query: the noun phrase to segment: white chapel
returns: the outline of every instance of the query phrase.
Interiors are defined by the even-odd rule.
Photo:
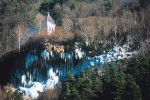
[[[48,11],[47,20],[47,34],[50,35],[51,35],[51,33],[55,31],[56,24],[55,23],[55,22],[50,15]]]

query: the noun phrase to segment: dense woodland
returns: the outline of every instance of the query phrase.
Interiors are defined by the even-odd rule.
[[[119,64],[112,62],[112,64],[105,64],[102,68],[100,73],[98,68],[89,68],[85,71],[76,76],[74,76],[69,72],[61,86],[59,86],[54,90],[48,90],[40,95],[39,100],[55,100],[59,99],[70,100],[150,100],[150,48],[149,44],[150,34],[150,0],[1,0],[0,3],[0,57],[6,54],[11,51],[17,50],[18,46],[18,32],[21,31],[21,46],[27,45],[37,40],[47,37],[44,25],[43,24],[44,19],[45,19],[48,11],[55,20],[57,26],[56,31],[53,35],[47,38],[51,41],[60,43],[61,42],[80,41],[81,45],[88,41],[90,47],[86,48],[94,52],[90,56],[96,55],[100,53],[104,50],[111,48],[117,44],[121,45],[124,43],[129,43],[130,47],[129,51],[137,49],[140,51],[137,57],[130,59],[121,60]],[[22,97],[16,92],[9,91],[9,87],[12,85],[9,85],[0,90],[0,100],[10,100],[22,99]],[[36,33],[31,34],[31,29],[34,25]]]
[[[137,46],[134,47],[139,47],[135,44],[139,44],[149,37],[149,0],[109,0],[31,0],[1,0],[0,5],[0,46],[1,50],[0,55],[3,55],[8,52],[14,50],[18,49],[18,37],[19,31],[21,34],[21,45],[27,44],[28,40],[33,40],[29,38],[34,36],[40,37],[47,33],[46,32],[43,23],[48,11],[50,13],[56,22],[57,27],[57,31],[53,37],[54,41],[66,41],[71,38],[75,38],[76,36],[80,36],[84,41],[88,41],[91,44],[99,45],[101,44],[103,48],[109,47],[115,43],[119,44],[125,41]],[[34,26],[35,30],[31,30]],[[33,36],[32,31],[35,31]],[[65,35],[66,38],[62,37]]]
[[[63,99],[69,100],[71,99],[76,100],[147,100],[150,98],[149,95],[149,84],[150,80],[149,73],[149,57],[142,55],[137,56],[139,57],[134,58],[129,61],[124,61],[119,65],[112,64],[111,66],[109,65],[104,66],[104,67],[101,73],[98,72],[97,69],[93,68],[86,68],[88,69],[84,72],[75,77],[72,76],[70,72],[66,78],[65,82],[63,85],[63,89],[62,93],[63,95]],[[102,75],[101,77],[99,76]]]

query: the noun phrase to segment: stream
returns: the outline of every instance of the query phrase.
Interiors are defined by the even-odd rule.
[[[84,70],[88,67],[96,67],[100,69],[105,63],[117,62],[122,59],[129,58],[137,54],[137,51],[128,52],[128,50],[126,50],[126,45],[120,46],[115,46],[111,49],[107,51],[105,51],[101,54],[98,56],[89,57],[82,49],[76,46],[72,49],[67,49],[66,50],[67,46],[61,45],[55,45],[48,43],[45,44],[41,44],[46,46],[39,47],[33,46],[32,47],[31,49],[25,50],[22,49],[20,52],[12,54],[14,56],[10,56],[0,62],[2,70],[0,70],[1,76],[0,75],[1,84],[11,83],[21,92],[25,91],[24,92],[24,93],[32,98],[36,98],[39,96],[39,92],[43,92],[47,89],[51,89],[55,88],[56,85],[61,83],[68,72],[70,72],[74,75],[76,75],[81,72],[86,71]]]

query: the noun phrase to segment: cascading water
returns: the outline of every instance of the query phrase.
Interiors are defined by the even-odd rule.
[[[25,91],[25,95],[27,95],[31,97],[31,98],[35,98],[39,96],[39,92],[43,92],[44,90],[49,88],[53,88],[60,82],[61,82],[69,71],[76,75],[81,72],[86,70],[85,69],[88,67],[94,67],[92,66],[101,67],[104,63],[109,63],[113,61],[117,61],[121,59],[128,58],[134,56],[132,55],[137,53],[135,52],[137,51],[127,52],[125,45],[123,46],[116,46],[112,49],[98,56],[91,57],[87,57],[87,56],[84,51],[80,50],[82,49],[77,48],[70,50],[63,50],[58,52],[53,49],[49,50],[45,48],[41,47],[33,47],[29,50],[19,55],[18,60],[14,61],[11,66],[11,70],[8,76],[9,77],[8,81],[11,82],[16,88],[17,86],[20,91],[20,92]]]
[[[85,55],[84,52],[77,48],[76,49],[72,51],[68,50],[63,50],[59,52],[57,52],[54,48],[50,51],[45,48],[41,47],[34,47],[26,51],[22,52],[23,50],[20,52],[18,56],[15,56],[15,59],[10,59],[12,64],[8,65],[10,69],[8,73],[6,73],[8,76],[7,82],[11,83],[16,87],[20,90],[19,91],[24,93],[32,98],[36,98],[38,96],[39,92],[43,92],[46,89],[50,88],[54,88],[56,84],[57,84],[66,76],[67,72],[71,71],[73,72],[75,66],[76,66],[83,60]],[[4,80],[6,79],[2,79],[0,80]]]

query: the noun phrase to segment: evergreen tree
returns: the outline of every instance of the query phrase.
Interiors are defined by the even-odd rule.
[[[150,89],[150,66],[149,68],[150,63],[150,59],[149,55],[141,54],[137,56],[138,57],[133,58],[128,62],[127,67],[126,73],[127,73],[133,76],[134,79],[139,86],[141,91],[142,97],[142,99],[146,100],[150,99],[150,91],[149,93]]]
[[[103,80],[103,90],[104,88],[103,92],[104,90],[103,98],[108,100],[115,99],[113,100],[118,99],[116,100],[120,99],[121,99],[122,96],[125,83],[124,75],[125,76],[123,73],[119,72],[117,68],[111,67],[113,68],[108,68],[107,71],[108,72],[104,75]]]
[[[65,79],[67,80],[64,81],[63,88],[63,99],[66,100],[70,100],[72,97],[72,88],[75,82],[75,79],[71,72],[68,72],[66,78]]]
[[[71,93],[71,100],[82,100],[80,94],[79,95],[79,90],[78,90],[73,86]]]
[[[132,75],[127,74],[126,77],[126,82],[125,86],[123,99],[128,100],[141,100],[141,94],[139,86],[137,85],[132,76]]]
[[[64,89],[63,92],[63,99],[65,100],[69,100],[69,99],[71,96],[71,91],[68,83],[65,83],[64,87],[62,88]]]

